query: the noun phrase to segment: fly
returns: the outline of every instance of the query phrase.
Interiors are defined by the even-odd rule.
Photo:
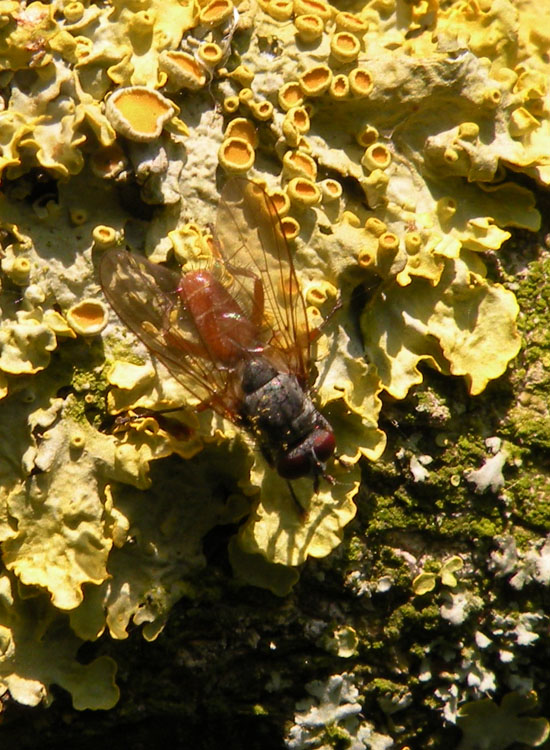
[[[213,261],[201,267],[178,273],[121,249],[108,250],[100,262],[100,279],[106,298],[122,321],[167,368],[200,402],[199,409],[210,408],[253,435],[270,465],[287,481],[310,476],[317,492],[320,477],[332,481],[325,468],[335,449],[334,433],[329,423],[313,404],[308,388],[311,359],[310,346],[317,332],[309,329],[305,302],[299,286],[288,244],[273,201],[259,185],[241,178],[232,178],[224,188],[219,202],[214,239]]]

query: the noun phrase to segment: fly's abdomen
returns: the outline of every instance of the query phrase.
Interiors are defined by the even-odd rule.
[[[201,341],[213,359],[224,365],[230,365],[242,357],[244,352],[254,351],[257,346],[257,328],[243,312],[239,305],[223,285],[207,269],[186,273],[182,278],[179,291],[182,301],[192,318]]]

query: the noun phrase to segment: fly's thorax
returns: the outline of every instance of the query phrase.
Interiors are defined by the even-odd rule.
[[[249,428],[255,432],[277,452],[299,442],[316,427],[319,420],[323,418],[316,409],[308,395],[304,391],[294,375],[279,371],[265,359],[260,357],[249,360],[244,367],[242,379],[243,398],[242,415]]]
[[[315,479],[323,475],[325,462],[332,456],[335,449],[335,440],[331,426],[317,409],[294,375],[279,371],[264,357],[249,359],[244,365],[242,375],[242,386],[243,398],[241,413],[245,426],[257,435],[263,447],[265,455],[281,476],[287,479],[296,479],[307,476]]]
[[[246,399],[248,395],[252,395],[269,382],[279,374],[276,368],[266,359],[262,357],[253,357],[245,361],[243,367],[241,384]]]

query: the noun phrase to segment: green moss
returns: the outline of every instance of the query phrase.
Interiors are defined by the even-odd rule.
[[[349,733],[343,728],[334,724],[332,725],[327,725],[323,738],[326,742],[327,746],[336,750],[346,750],[352,746],[352,739]]]
[[[392,640],[396,640],[403,637],[407,638],[412,633],[427,633],[436,629],[441,626],[441,617],[438,606],[434,604],[418,607],[413,603],[406,603],[393,611],[388,619],[387,624],[384,630],[386,636]]]
[[[350,539],[346,542],[346,552],[347,558],[349,562],[355,562],[361,560],[363,556],[364,552],[364,545],[361,539],[357,535],[352,535]]]
[[[516,481],[513,488],[513,494],[516,500],[514,504],[514,516],[517,521],[535,531],[542,534],[546,533],[550,527],[550,477],[540,475],[533,471],[534,467],[529,467],[525,475],[521,475]]]
[[[376,695],[398,695],[402,693],[403,689],[403,685],[386,678],[374,678],[366,685],[366,692]]]
[[[550,448],[550,417],[545,414],[546,408],[546,402],[544,396],[529,396],[524,399],[527,402],[525,406],[519,406],[511,412],[509,424],[504,428],[504,433],[508,437],[514,437],[523,443],[527,443],[535,447],[546,449]]]

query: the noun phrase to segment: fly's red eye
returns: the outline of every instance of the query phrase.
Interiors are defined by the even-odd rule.
[[[332,431],[322,430],[318,430],[313,435],[313,451],[317,459],[322,463],[326,462],[333,455],[335,448],[335,439]]]
[[[329,430],[318,428],[290,451],[278,459],[276,469],[283,478],[291,480],[310,475],[317,475],[322,473],[319,465],[326,462],[331,456],[335,449],[335,441],[334,434]]]
[[[276,466],[276,470],[282,478],[289,480],[294,480],[311,474],[311,457],[308,451],[299,452],[296,448],[295,450],[279,459]]]

